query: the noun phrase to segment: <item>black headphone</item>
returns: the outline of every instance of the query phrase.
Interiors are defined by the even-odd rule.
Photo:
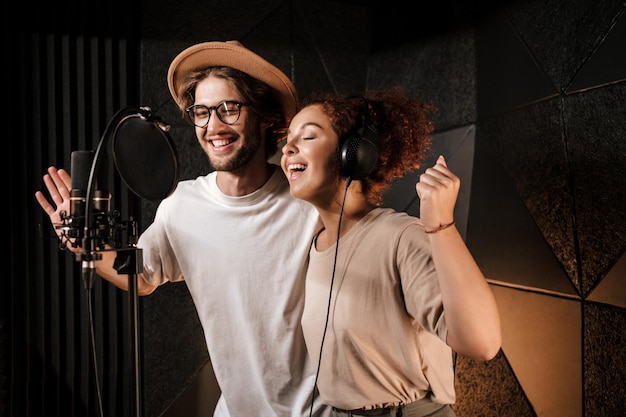
[[[364,108],[361,113],[361,120],[355,132],[346,139],[340,148],[340,154],[342,175],[351,180],[362,180],[372,173],[375,167],[378,157],[378,152],[380,144],[380,136],[378,132],[374,127],[369,114],[369,109],[367,100],[361,96],[353,96],[363,100],[364,104]]]

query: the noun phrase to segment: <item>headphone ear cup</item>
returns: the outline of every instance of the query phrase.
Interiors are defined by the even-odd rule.
[[[361,180],[370,175],[375,167],[378,158],[380,137],[376,130],[367,123],[363,123],[356,133],[345,140],[340,150],[342,173],[345,177],[354,180]]]

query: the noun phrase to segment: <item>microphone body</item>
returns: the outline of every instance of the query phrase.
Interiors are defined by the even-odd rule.
[[[89,225],[89,219],[84,218],[86,214],[87,194],[91,170],[93,163],[94,155],[94,151],[89,150],[87,151],[73,151],[71,155],[71,165],[70,216],[68,220],[68,236],[72,238],[76,238],[78,243],[84,236],[84,228]],[[108,174],[107,170],[101,166],[96,168],[95,176],[93,180],[92,189],[91,213],[95,216],[97,223],[99,218],[104,217],[109,213],[111,196],[105,185]]]

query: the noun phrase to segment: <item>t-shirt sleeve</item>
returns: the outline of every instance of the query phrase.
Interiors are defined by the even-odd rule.
[[[182,281],[184,278],[178,262],[171,245],[167,231],[167,205],[164,200],[157,209],[154,222],[143,232],[139,238],[137,246],[142,249],[143,270],[141,277],[147,282],[153,285],[161,285],[169,281],[173,282]]]
[[[407,312],[411,315],[418,325],[427,331],[438,336],[441,340],[446,341],[447,331],[441,293],[428,239],[421,226],[413,222],[404,229],[398,240],[397,257],[397,263]]]

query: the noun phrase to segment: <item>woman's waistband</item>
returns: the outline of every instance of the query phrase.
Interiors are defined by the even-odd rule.
[[[398,415],[398,410],[400,410],[405,406],[401,405],[400,406],[390,407],[372,409],[364,410],[366,409],[345,410],[332,407],[332,410],[338,413],[345,414],[348,416],[394,416],[394,417]]]
[[[436,403],[427,397],[408,404],[403,404],[396,406],[382,408],[368,409],[361,409],[345,410],[332,407],[332,410],[336,413],[350,417],[355,416],[371,416],[400,417],[406,412],[411,411],[411,415],[423,415],[425,416],[437,411],[446,406],[445,404]]]

